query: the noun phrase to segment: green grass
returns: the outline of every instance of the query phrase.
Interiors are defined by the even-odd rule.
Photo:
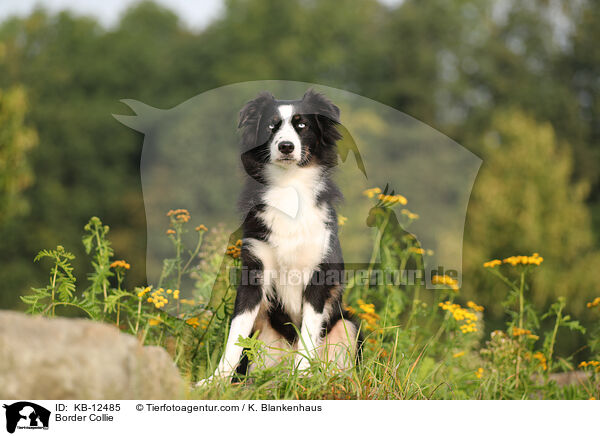
[[[600,397],[600,364],[594,360],[582,366],[571,358],[554,354],[562,330],[574,330],[586,335],[590,354],[599,360],[599,330],[587,332],[564,311],[566,300],[560,299],[543,312],[528,301],[528,279],[544,263],[541,257],[533,255],[486,263],[486,268],[507,286],[502,305],[508,320],[504,329],[485,334],[485,309],[472,301],[462,301],[456,280],[447,276],[434,278],[437,288],[429,291],[420,284],[393,286],[351,282],[346,286],[345,305],[360,322],[363,339],[362,357],[351,369],[339,370],[330,363],[313,359],[308,370],[300,372],[293,367],[293,352],[277,366],[268,368],[263,365],[265,345],[255,338],[239,338],[256,368],[244,379],[232,384],[231,379],[215,379],[189,391],[189,398],[218,399],[586,399]],[[193,226],[188,211],[170,211],[167,235],[173,245],[173,258],[165,259],[159,282],[151,286],[144,284],[131,290],[123,289],[123,277],[131,267],[126,261],[115,261],[108,235],[110,229],[94,216],[86,226],[83,241],[93,267],[86,286],[77,286],[71,265],[74,256],[62,247],[41,251],[36,260],[50,259],[51,265],[48,284],[22,297],[30,314],[82,316],[116,325],[123,331],[136,336],[144,344],[162,346],[169,352],[191,386],[213,373],[226,341],[236,292],[226,268],[240,269],[239,250],[241,243],[219,230]],[[383,269],[424,268],[428,254],[405,230],[417,216],[406,212],[398,214],[400,220],[390,218],[399,202],[392,202],[386,206],[376,205],[370,215],[379,232],[373,244],[373,260],[379,253]],[[561,386],[555,380],[555,374],[574,370],[585,371],[577,383]],[[215,248],[227,238],[230,245],[225,256]],[[598,314],[599,299],[587,305]],[[183,242],[196,237],[190,248]],[[542,330],[542,321],[551,327]]]

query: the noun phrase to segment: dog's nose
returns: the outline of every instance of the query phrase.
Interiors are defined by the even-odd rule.
[[[292,153],[293,149],[294,151],[294,146],[292,142],[288,141],[283,141],[278,144],[278,148],[280,152],[287,155],[288,154]]]

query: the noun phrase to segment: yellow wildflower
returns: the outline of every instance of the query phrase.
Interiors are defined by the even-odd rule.
[[[235,245],[231,245],[227,247],[227,249],[226,254],[231,256],[232,258],[236,259],[240,257],[241,255],[241,249],[239,246]]]
[[[485,307],[478,305],[472,301],[468,301],[467,304],[468,307],[478,312],[483,312]]]
[[[543,262],[544,258],[540,257],[538,253],[533,253],[533,256],[525,256],[521,255],[515,256],[511,256],[505,259],[503,259],[503,263],[507,263],[513,266],[520,265],[518,264],[526,265],[530,264],[539,266]]]
[[[377,194],[379,194],[382,192],[380,188],[376,187],[375,188],[371,188],[364,191],[363,194],[369,198],[375,198],[373,197]]]
[[[176,234],[175,230],[171,229],[168,229],[166,232],[167,235],[172,235]]]
[[[168,217],[174,217],[175,220],[179,222],[185,223],[189,221],[190,219],[190,214],[188,210],[186,209],[176,209],[174,210],[170,210],[167,214]]]
[[[512,335],[516,337],[518,336],[527,335],[531,335],[531,331],[529,330],[517,327],[513,327],[512,330]]]
[[[123,268],[129,270],[130,268],[130,264],[123,260],[118,260],[111,263],[110,268]]]
[[[152,287],[147,287],[142,290],[138,292],[137,296],[141,298],[142,297],[147,293],[150,292],[151,288]]]
[[[460,328],[461,332],[465,334],[468,333],[475,332],[477,331],[476,324],[475,324],[472,322],[468,321],[467,323],[460,326]]]
[[[398,195],[383,194],[379,194],[377,197],[379,200],[385,203],[392,204],[398,204],[405,205],[407,204],[407,200],[404,196],[397,194]]]
[[[359,304],[359,306],[364,312],[372,314],[375,313],[375,309],[374,304],[370,304],[362,303],[363,304]]]
[[[340,227],[344,225],[348,219],[347,217],[340,215],[338,215],[338,226],[340,226]]]
[[[579,365],[578,367],[581,368],[585,368],[583,369],[590,367],[590,368],[594,368],[596,372],[600,372],[600,361],[592,360],[588,361],[582,361]]]
[[[497,266],[502,264],[502,261],[498,259],[495,259],[484,263],[483,266],[486,268],[493,268]]]
[[[193,317],[186,320],[186,323],[194,328],[197,328],[200,324],[198,318],[199,317]]]
[[[483,377],[484,373],[484,371],[482,367],[480,367],[476,370],[475,374],[478,379],[481,379]]]
[[[180,291],[179,290],[175,290],[174,292],[173,290],[173,298],[175,299],[179,299],[179,295]]]
[[[596,297],[592,302],[587,303],[587,308],[591,308],[596,307],[600,305],[600,297]]]
[[[441,275],[437,275],[432,278],[432,284],[435,285],[445,285],[449,287],[456,292],[459,290],[458,283],[458,281],[446,275],[440,276]]]
[[[455,358],[461,357],[464,356],[465,352],[463,351],[459,351],[461,352],[454,353],[453,356]]]
[[[202,224],[198,226],[194,229],[199,232],[202,231],[206,231],[208,230],[206,226],[203,224]]]
[[[155,326],[160,324],[163,321],[159,318],[151,318],[149,321],[149,325],[151,326]]]
[[[171,289],[167,289],[166,293],[169,294],[171,294],[173,291]]]
[[[459,304],[453,303],[446,301],[438,304],[442,309],[450,312],[455,320],[461,322],[459,328],[463,334],[475,332],[477,331],[476,320],[477,322],[477,315],[469,310],[461,307]]]
[[[537,359],[542,367],[544,371],[547,370],[547,360],[544,354],[543,353],[538,351],[533,354],[533,358]]]

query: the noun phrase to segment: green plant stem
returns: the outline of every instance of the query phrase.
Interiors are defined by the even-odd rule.
[[[556,320],[553,331],[549,348],[548,355],[548,361],[547,368],[550,372],[552,363],[553,350],[555,343],[556,337],[560,322],[563,308],[564,308],[564,303],[562,303],[559,308],[558,312],[557,313]]]
[[[54,309],[55,303],[55,292],[56,280],[58,269],[58,258],[54,268],[54,272],[51,285],[52,287],[51,301],[52,313],[52,317],[56,316],[55,315],[55,311]]]
[[[137,315],[136,320],[135,331],[136,337],[138,332],[139,327],[139,323],[141,315],[142,299],[144,297],[138,297],[138,302]]]
[[[77,304],[66,302],[54,302],[49,306],[45,309],[43,313],[49,310],[50,309],[52,309],[52,313],[54,313],[54,307],[57,306],[63,305],[64,306],[70,306],[75,307],[81,310],[86,313],[89,317],[90,319],[94,319],[93,315],[87,310],[85,309],[81,306]]]
[[[520,276],[519,297],[519,328],[521,333],[523,328],[524,306],[524,299],[523,294],[525,279],[525,271],[522,271]],[[519,345],[517,356],[516,375],[516,386],[518,389],[519,383],[519,377],[521,357],[521,350],[522,336],[524,336],[520,333],[518,339]]]
[[[96,238],[99,252],[100,258],[103,259],[104,255],[98,229],[96,227],[95,234]],[[104,305],[103,312],[105,313],[107,310],[107,302],[106,304],[107,294],[106,283],[107,282],[103,281],[103,287]]]

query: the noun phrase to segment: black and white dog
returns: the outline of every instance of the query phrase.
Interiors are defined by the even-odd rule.
[[[340,109],[321,94],[308,90],[301,100],[276,100],[269,92],[264,92],[244,106],[240,113],[239,127],[243,128],[242,141],[242,162],[248,178],[241,200],[242,209],[246,216],[243,226],[243,244],[241,256],[244,274],[238,290],[226,349],[214,376],[228,377],[236,373],[243,350],[237,343],[240,335],[244,338],[259,330],[259,339],[266,344],[268,352],[267,364],[275,364],[290,350],[297,350],[295,364],[300,371],[310,366],[307,357],[332,362],[340,368],[352,366],[358,346],[358,326],[342,308],[342,281],[344,265],[337,230],[337,215],[333,205],[342,198],[331,178],[338,157],[336,143],[341,137],[338,129]]]

